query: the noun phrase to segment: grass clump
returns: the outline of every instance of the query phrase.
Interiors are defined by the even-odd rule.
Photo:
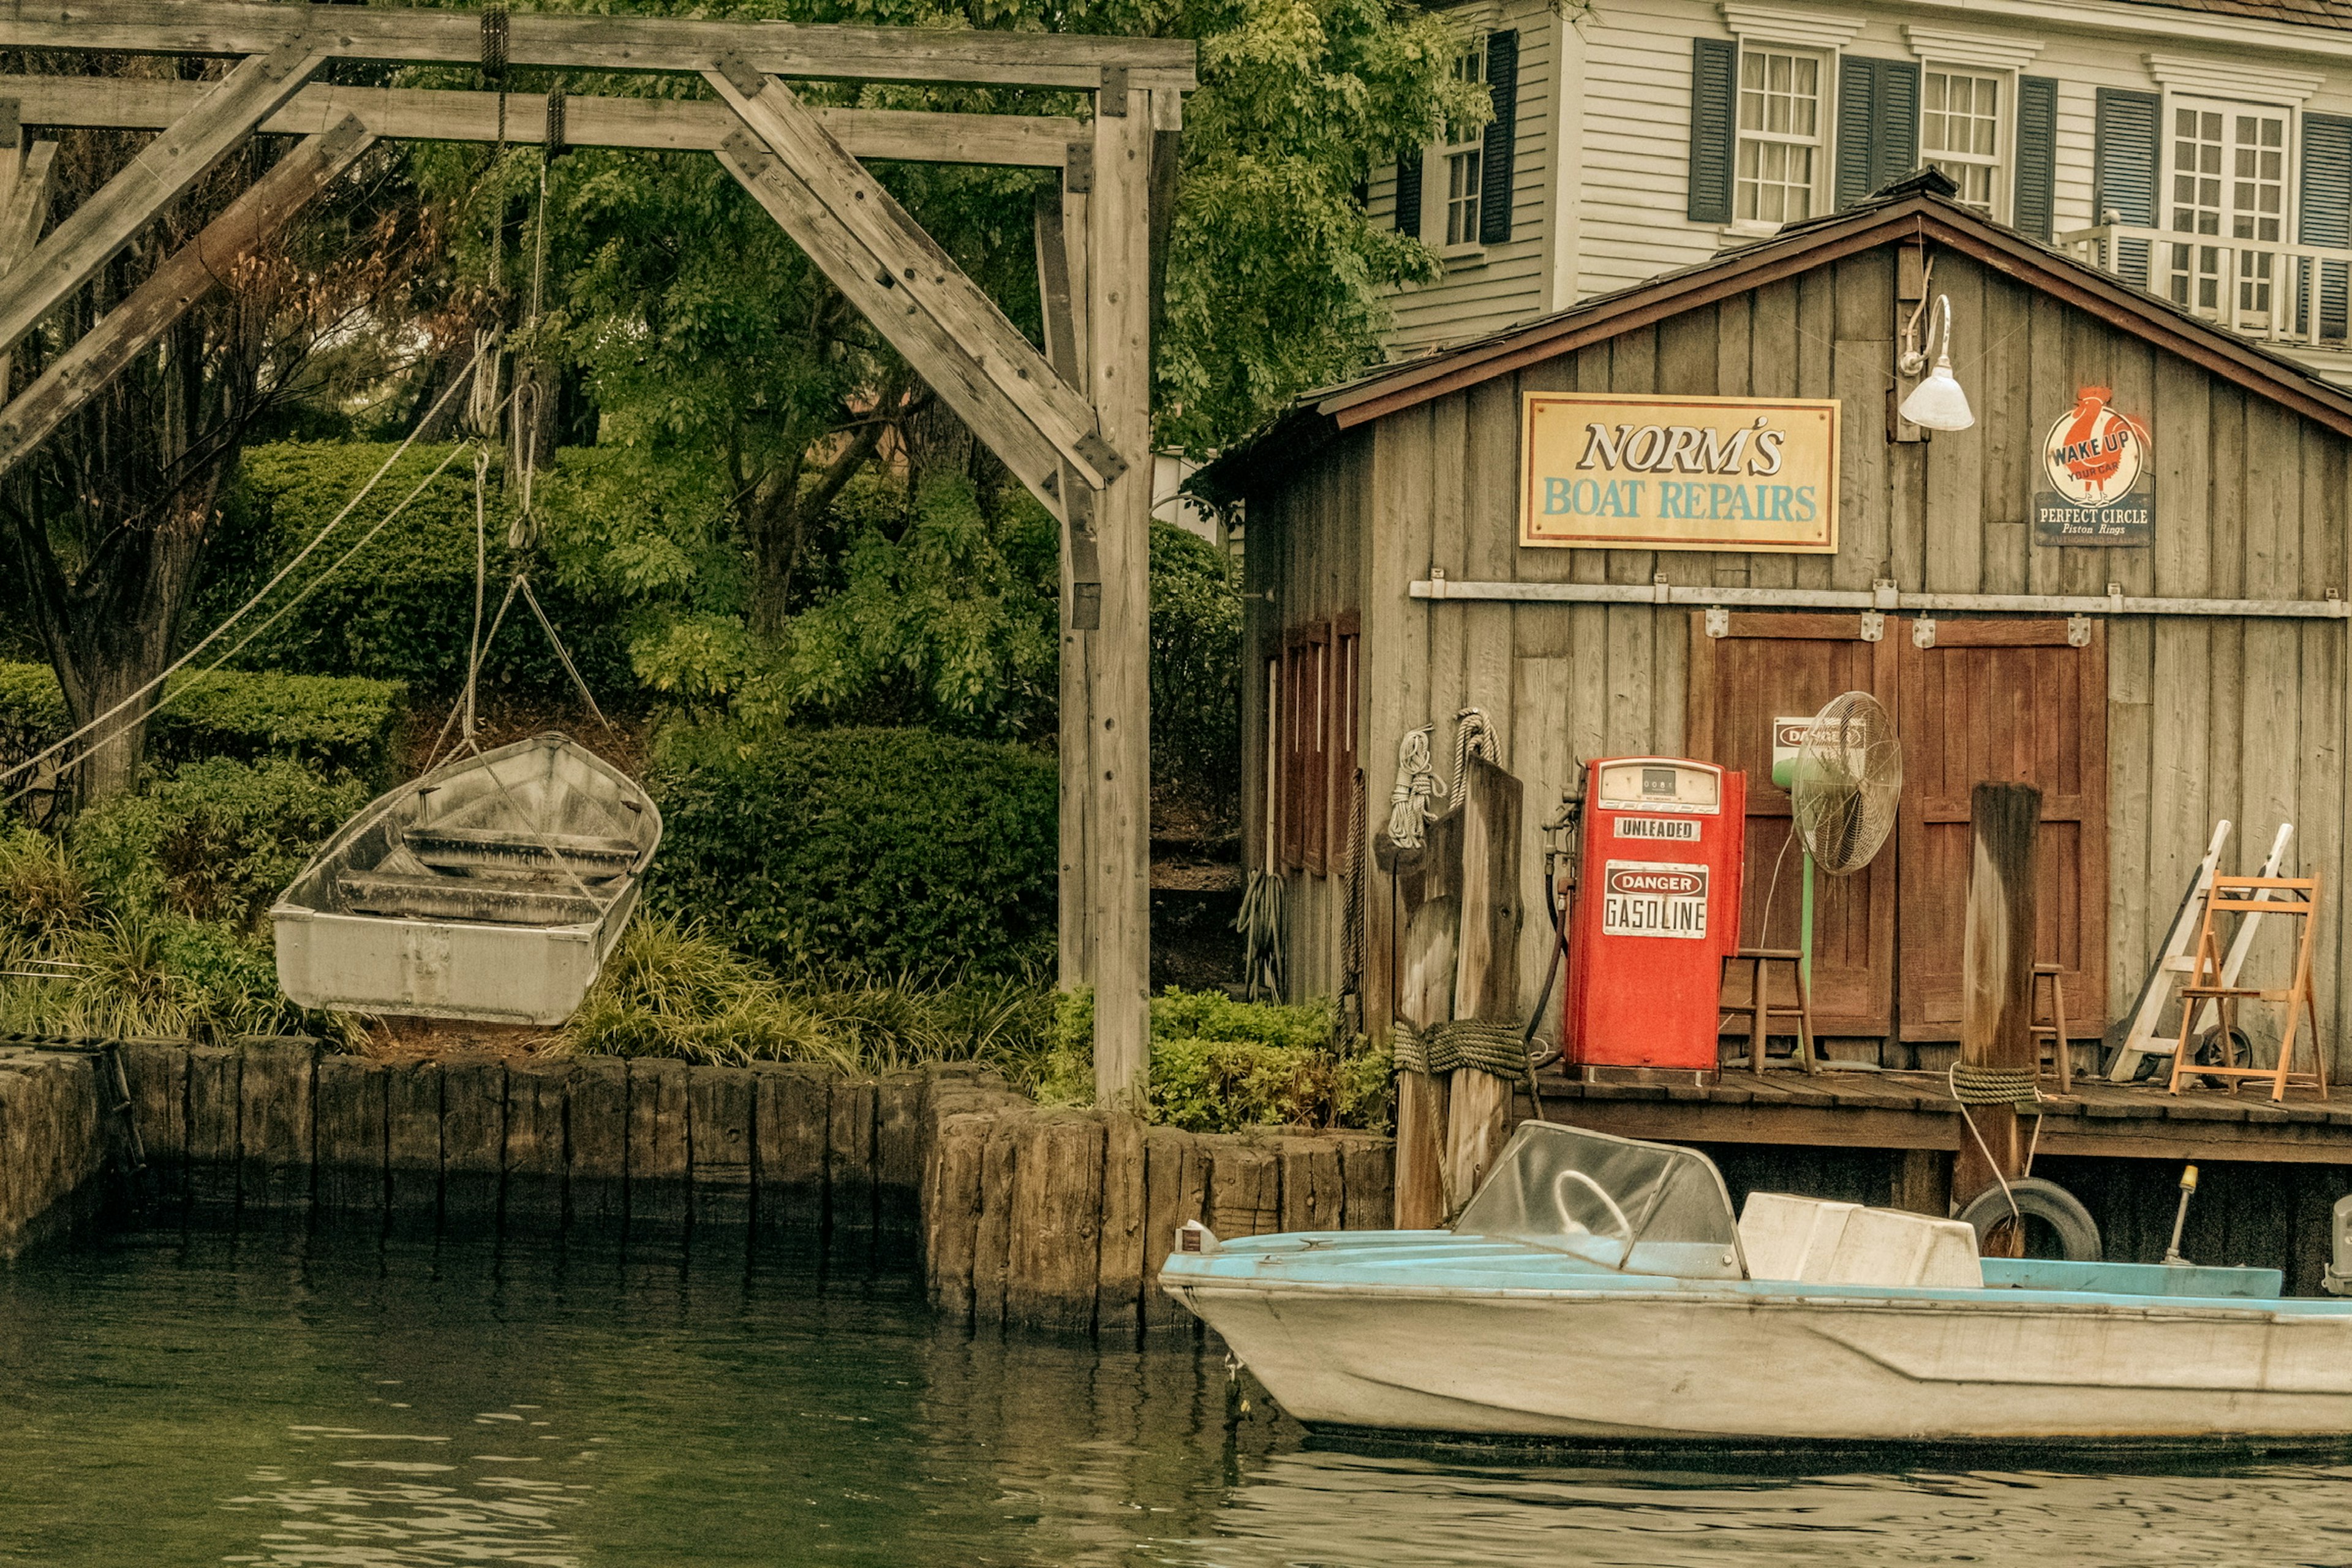
[[[1390,1057],[1340,1030],[1335,1005],[1326,998],[1288,1005],[1237,1002],[1217,992],[1186,992],[1171,987],[1151,1001],[1150,1120],[1191,1131],[1225,1133],[1254,1126],[1348,1127],[1386,1131],[1391,1120]],[[1093,997],[1082,989],[1058,998],[1052,1054],[1040,1088],[1040,1098],[1053,1103],[1086,1103],[1093,1099]]]

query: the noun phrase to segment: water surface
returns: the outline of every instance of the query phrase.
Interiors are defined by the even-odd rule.
[[[2352,1564],[2352,1468],[2256,1462],[2200,1472],[2134,1463],[2063,1470],[1870,1469],[1867,1458],[1778,1471],[1644,1468],[1318,1446],[1228,1373],[1215,1346],[1125,1351],[942,1331],[902,1283],[835,1279],[720,1249],[688,1259],[539,1246],[174,1231],[137,1233],[0,1269],[0,1562],[51,1565],[523,1563],[604,1568],[747,1564]]]

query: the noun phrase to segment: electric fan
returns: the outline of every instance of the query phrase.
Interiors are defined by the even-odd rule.
[[[1895,822],[1902,773],[1901,748],[1890,716],[1877,700],[1866,692],[1850,691],[1833,699],[1813,719],[1794,757],[1775,769],[1775,781],[1790,792],[1792,824],[1802,847],[1801,964],[1809,986],[1811,980],[1814,915],[1813,873],[1816,868],[1831,876],[1849,876],[1866,867],[1883,845]]]

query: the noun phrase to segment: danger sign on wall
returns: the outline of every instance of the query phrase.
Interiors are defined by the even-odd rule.
[[[2142,547],[2152,542],[2155,509],[2153,462],[2147,424],[2113,405],[2113,391],[2102,385],[2080,388],[2075,405],[2051,425],[2042,443],[2042,489],[2034,496],[2035,536],[2041,545]]]
[[[1708,866],[1698,864],[1611,860],[1605,863],[1602,919],[1603,935],[1702,940],[1707,935]]]

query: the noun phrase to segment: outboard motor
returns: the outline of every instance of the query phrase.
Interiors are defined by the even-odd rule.
[[[2323,1289],[2336,1295],[2352,1295],[2352,1194],[2337,1200],[2333,1211],[2331,1227],[2331,1258],[2324,1273]]]

